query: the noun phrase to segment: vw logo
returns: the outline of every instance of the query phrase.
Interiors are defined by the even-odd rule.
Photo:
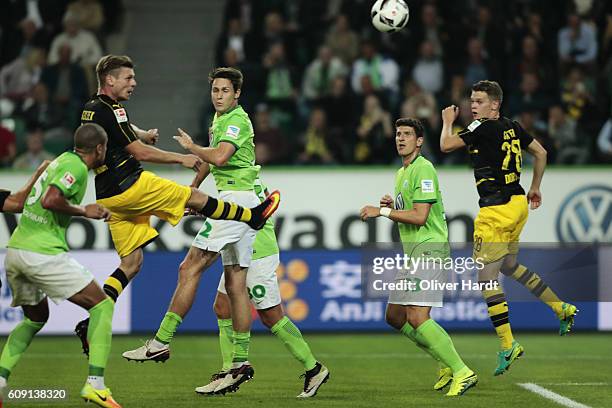
[[[612,189],[608,186],[594,185],[579,189],[569,195],[560,208],[557,218],[557,223],[556,227],[558,240],[565,243],[578,242],[612,242],[612,230],[611,226],[612,216]]]

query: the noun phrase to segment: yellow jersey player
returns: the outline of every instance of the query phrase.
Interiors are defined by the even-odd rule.
[[[484,266],[479,272],[479,282],[491,282],[489,286],[497,289],[483,290],[483,295],[487,303],[489,315],[501,342],[501,350],[498,354],[498,365],[493,375],[500,375],[507,371],[512,363],[523,354],[524,349],[513,337],[509,322],[508,307],[504,292],[497,282],[499,272],[515,279],[551,308],[560,320],[559,334],[564,335],[571,329],[577,310],[575,306],[561,301],[536,273],[517,262],[519,236],[528,218],[528,203],[533,211],[541,206],[542,198],[540,187],[546,163],[547,151],[525,131],[518,122],[500,116],[500,109],[503,98],[503,92],[498,82],[483,80],[473,85],[471,95],[471,108],[474,121],[465,129],[456,134],[452,133],[453,124],[459,114],[457,106],[449,106],[442,111],[443,125],[440,142],[441,150],[446,153],[467,146],[471,157],[479,199],[480,210],[474,222],[474,258],[480,258]],[[527,196],[520,184],[523,149],[534,156],[533,178]]]

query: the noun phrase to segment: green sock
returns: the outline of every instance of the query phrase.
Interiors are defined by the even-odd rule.
[[[249,347],[250,343],[250,332],[240,332],[232,331],[233,342],[232,363],[237,363],[244,362],[248,360]]]
[[[114,303],[108,296],[104,301],[100,302],[89,310],[90,320],[87,336],[89,343],[90,350],[89,357],[89,376],[103,376],[110,352],[111,348],[112,332],[112,321],[114,310]]]
[[[167,312],[164,317],[155,336],[156,340],[164,344],[168,344],[171,342],[174,335],[178,327],[182,322],[182,318],[177,314],[173,312]]]
[[[0,375],[7,380],[12,370],[18,362],[22,355],[27,349],[36,333],[44,326],[45,322],[34,322],[25,317],[11,332],[0,356]]]
[[[404,326],[400,330],[400,332],[411,340],[422,350],[429,354],[434,359],[439,362],[440,368],[445,368],[446,366],[440,359],[433,351],[433,350],[428,347],[424,344],[420,343],[417,337],[419,337],[414,329],[407,321]]]
[[[447,332],[432,319],[428,319],[415,330],[415,336],[420,344],[421,343],[431,350],[433,354],[437,356],[441,362],[451,368],[453,374],[457,374],[468,368],[462,360],[455,349],[451,339]]]
[[[233,343],[233,336],[232,319],[218,319],[219,335],[219,341],[223,364],[222,371],[227,371],[231,369],[232,365]]]
[[[272,333],[280,339],[295,358],[302,363],[306,371],[313,369],[316,365],[317,361],[313,355],[308,345],[304,339],[300,331],[288,317],[284,315],[271,329]]]

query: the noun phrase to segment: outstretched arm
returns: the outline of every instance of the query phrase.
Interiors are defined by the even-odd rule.
[[[49,160],[45,160],[36,170],[34,174],[30,178],[26,184],[18,191],[16,193],[12,194],[7,197],[1,210],[7,212],[22,213],[25,202],[30,192],[36,181],[45,170],[51,162]]]
[[[146,145],[139,140],[137,140],[124,147],[128,152],[133,155],[136,160],[155,163],[177,163],[187,168],[191,168],[195,171],[198,171],[202,161],[194,155],[188,155],[165,151],[149,145]]]
[[[226,142],[220,142],[218,146],[213,148],[209,147],[203,147],[195,144],[189,134],[179,128],[178,131],[179,135],[174,136],[174,139],[178,141],[181,146],[197,156],[205,162],[217,166],[224,166],[236,151],[236,147],[230,143]]]

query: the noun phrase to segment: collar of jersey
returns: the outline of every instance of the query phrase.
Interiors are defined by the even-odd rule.
[[[105,99],[106,102],[110,102],[112,106],[113,105],[116,105],[121,106],[121,104],[117,101],[116,101],[107,95],[105,94],[96,94],[98,95],[95,95],[101,99]]]

